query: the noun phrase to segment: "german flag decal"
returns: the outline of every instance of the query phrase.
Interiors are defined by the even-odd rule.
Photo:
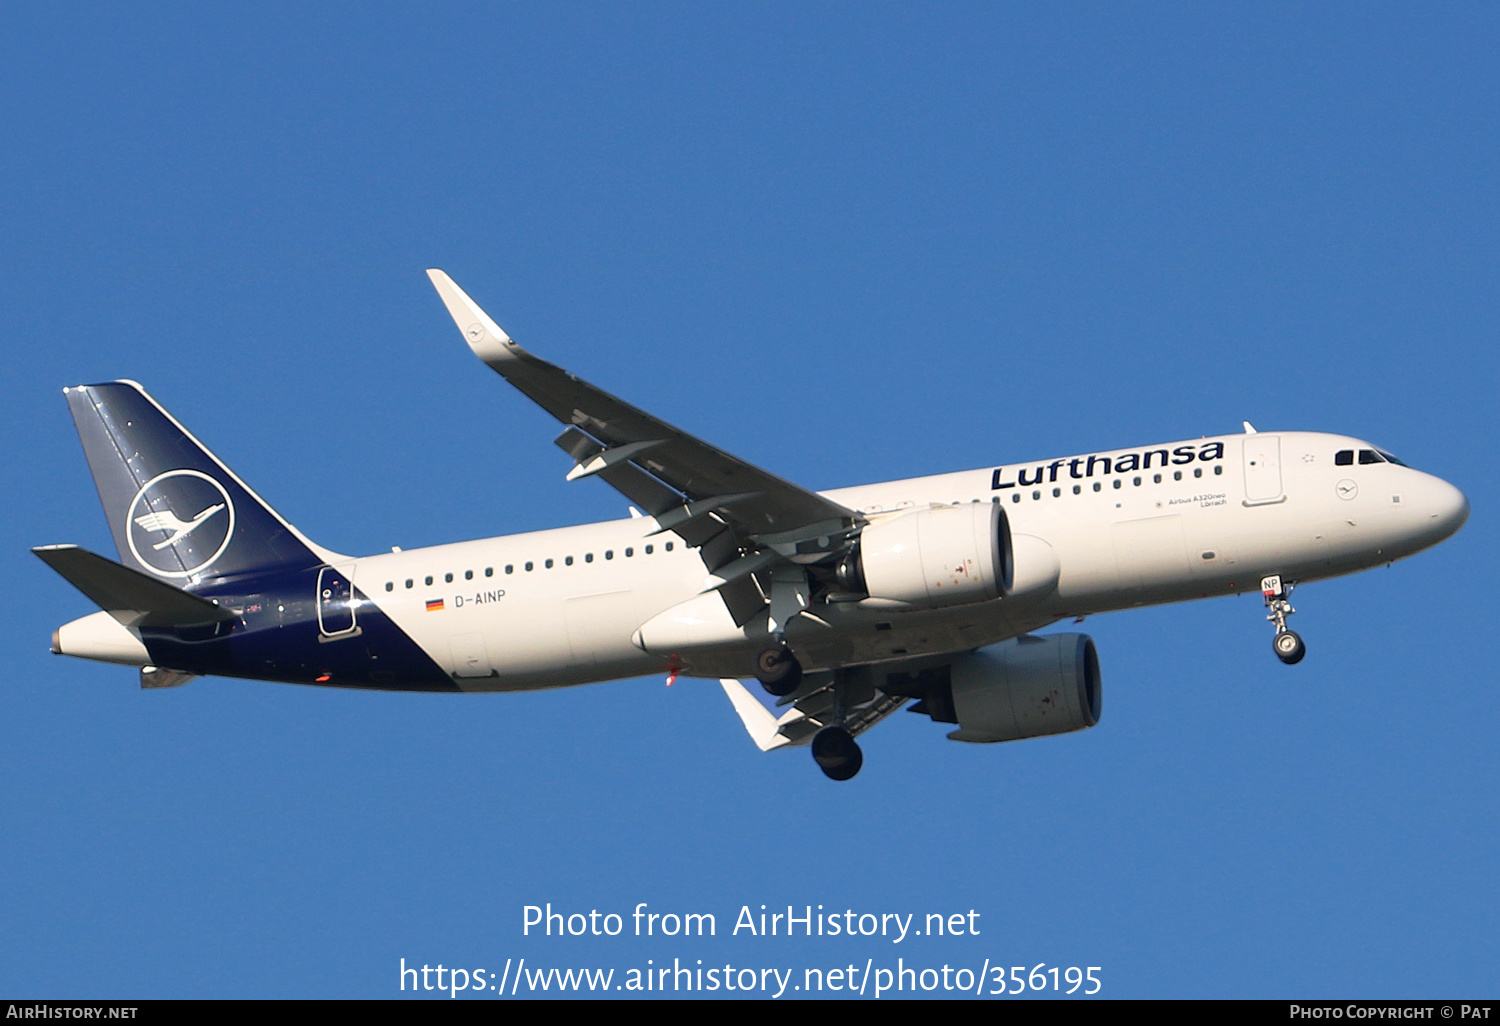
[[[444,609],[444,599],[426,600],[426,611],[440,611]]]

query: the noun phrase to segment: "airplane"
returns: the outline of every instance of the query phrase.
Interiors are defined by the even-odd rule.
[[[949,739],[987,744],[1092,728],[1101,718],[1102,686],[1096,644],[1084,633],[1036,633],[1050,624],[1114,610],[1260,590],[1280,661],[1297,664],[1306,644],[1287,624],[1294,586],[1391,563],[1441,542],[1462,527],[1470,509],[1462,491],[1359,438],[1312,432],[1255,432],[1208,437],[817,492],[777,477],[620,400],[520,347],[440,269],[427,271],[434,287],[474,354],[565,426],[555,442],[572,459],[568,480],[598,477],[629,499],[631,516],[615,521],[352,558],[319,546],[290,525],[136,383],[125,380],[63,389],[116,543],[118,562],[71,544],[32,550],[100,608],[55,630],[52,652],[139,667],[142,688],[174,687],[204,674],[336,687],[435,692],[502,692],[571,686],[651,674],[717,679],[759,749],[808,747],[825,776],[848,781],[864,763],[858,736],[901,707],[954,727]]]

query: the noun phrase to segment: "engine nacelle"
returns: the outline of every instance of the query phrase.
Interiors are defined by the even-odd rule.
[[[857,548],[837,568],[841,585],[850,591],[866,593],[872,598],[931,608],[994,600],[1008,593],[1012,582],[1012,548],[1008,521],[1003,509],[995,503],[972,503],[954,506],[936,506],[873,522],[862,529]]]
[[[973,742],[997,742],[1076,731],[1097,725],[1102,709],[1101,677],[1096,649],[1091,638],[1081,633],[1023,637],[980,649],[953,661],[950,671],[952,715],[961,728],[949,734],[950,739]]]

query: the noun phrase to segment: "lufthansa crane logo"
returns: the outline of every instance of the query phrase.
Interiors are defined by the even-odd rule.
[[[223,485],[209,475],[196,470],[178,469],[157,475],[139,489],[128,509],[125,526],[130,551],[138,563],[162,577],[181,578],[201,573],[222,556],[233,536],[235,513],[233,502]]]

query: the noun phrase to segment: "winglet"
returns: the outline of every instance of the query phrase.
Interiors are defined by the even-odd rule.
[[[775,715],[752,696],[747,688],[736,679],[724,678],[720,682],[752,740],[762,752],[788,745],[789,739],[779,733],[780,723]]]
[[[501,328],[441,269],[428,269],[427,273],[441,299],[474,353],[489,365],[515,360],[519,348]]]

